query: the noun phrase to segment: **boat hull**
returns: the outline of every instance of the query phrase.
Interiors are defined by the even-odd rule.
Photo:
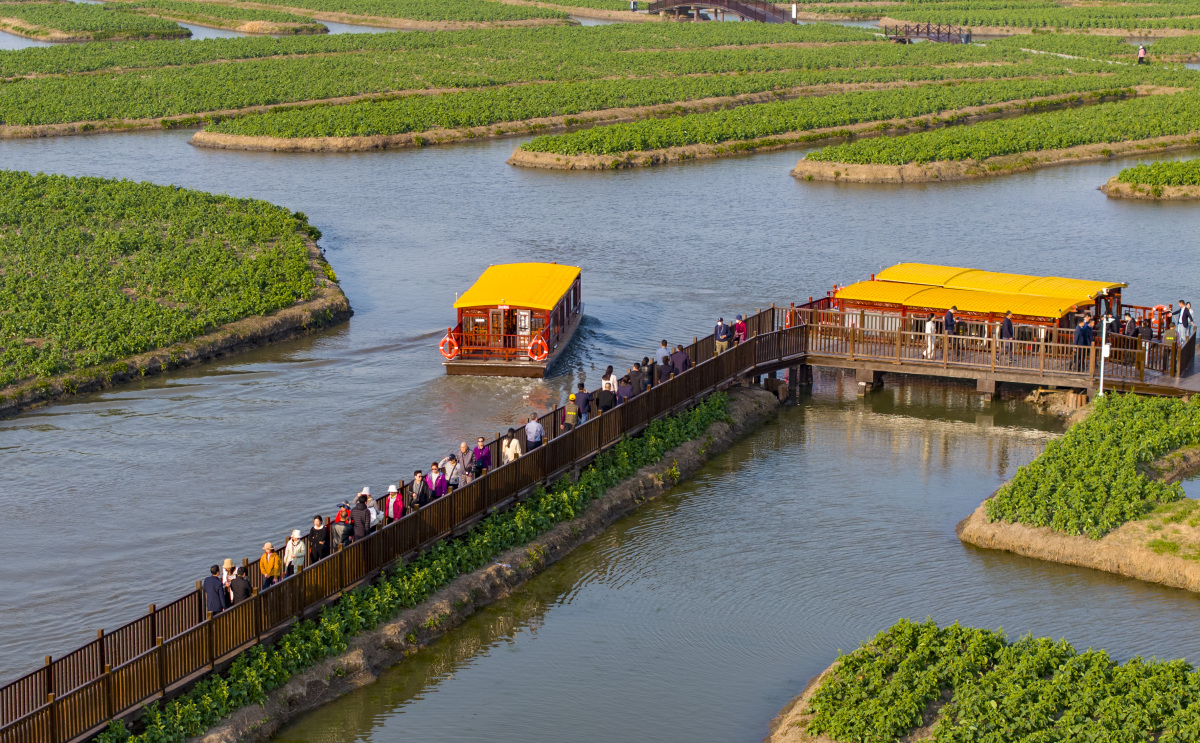
[[[544,378],[573,340],[584,313],[580,311],[573,319],[562,340],[548,355],[544,361],[536,362],[525,357],[519,360],[489,359],[478,359],[458,357],[443,362],[447,375],[468,375],[528,378]]]

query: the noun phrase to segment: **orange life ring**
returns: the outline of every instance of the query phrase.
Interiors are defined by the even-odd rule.
[[[1151,319],[1153,327],[1157,329],[1160,325],[1160,317],[1166,314],[1167,309],[1166,306],[1160,304],[1155,306],[1153,315]]]
[[[530,359],[536,362],[544,361],[547,357],[549,351],[548,346],[545,340],[539,336],[533,339],[528,348],[528,354]]]
[[[790,329],[793,325],[793,319],[794,309],[789,311],[785,312],[785,329]]]
[[[448,360],[454,359],[458,354],[460,349],[458,344],[449,332],[441,341],[439,345],[439,349],[442,355]]]

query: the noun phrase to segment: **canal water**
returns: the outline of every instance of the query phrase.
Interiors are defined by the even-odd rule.
[[[560,401],[578,379],[594,385],[608,363],[622,370],[666,338],[674,344],[708,332],[716,318],[822,293],[903,260],[1128,281],[1130,301],[1151,305],[1191,295],[1200,260],[1191,243],[1198,220],[1191,205],[1111,202],[1095,188],[1131,160],[1063,167],[989,180],[899,187],[797,182],[788,175],[800,151],[618,172],[564,173],[516,169],[504,163],[519,139],[380,153],[296,155],[201,150],[180,131],[0,141],[4,168],[128,178],[261,198],[308,214],[357,314],[348,324],[318,335],[0,421],[0,509],[26,526],[8,530],[0,570],[0,677],[10,678],[188,589],[220,559],[249,557],[367,484],[377,491],[458,445]],[[370,689],[295,724],[282,738],[389,740],[418,731],[426,739],[580,739],[750,740],[762,736],[767,719],[841,648],[848,649],[902,615],[1056,635],[1126,655],[1196,656],[1197,604],[1189,595],[1094,573],[964,549],[952,528],[1058,428],[1011,399],[985,407],[967,385],[893,380],[881,395],[861,402],[847,379],[824,373],[812,397],[706,468],[701,476],[612,530]],[[444,377],[435,344],[452,320],[452,300],[489,264],[520,260],[557,261],[582,266],[587,320],[552,379],[541,381]]]

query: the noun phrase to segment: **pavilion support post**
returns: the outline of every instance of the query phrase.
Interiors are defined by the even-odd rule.
[[[998,389],[999,383],[993,379],[985,377],[981,377],[977,379],[977,390],[984,402],[991,402],[996,394]]]
[[[883,372],[869,369],[858,369],[856,372],[856,379],[858,383],[858,394],[862,396],[874,391],[882,388],[883,384]]]

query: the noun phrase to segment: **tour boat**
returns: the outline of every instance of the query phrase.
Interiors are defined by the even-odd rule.
[[[457,325],[449,330],[439,344],[447,374],[529,377],[542,378],[561,355],[577,330],[583,313],[581,297],[581,272],[579,268],[551,263],[516,263],[490,266],[470,288],[453,304],[457,312]]]

